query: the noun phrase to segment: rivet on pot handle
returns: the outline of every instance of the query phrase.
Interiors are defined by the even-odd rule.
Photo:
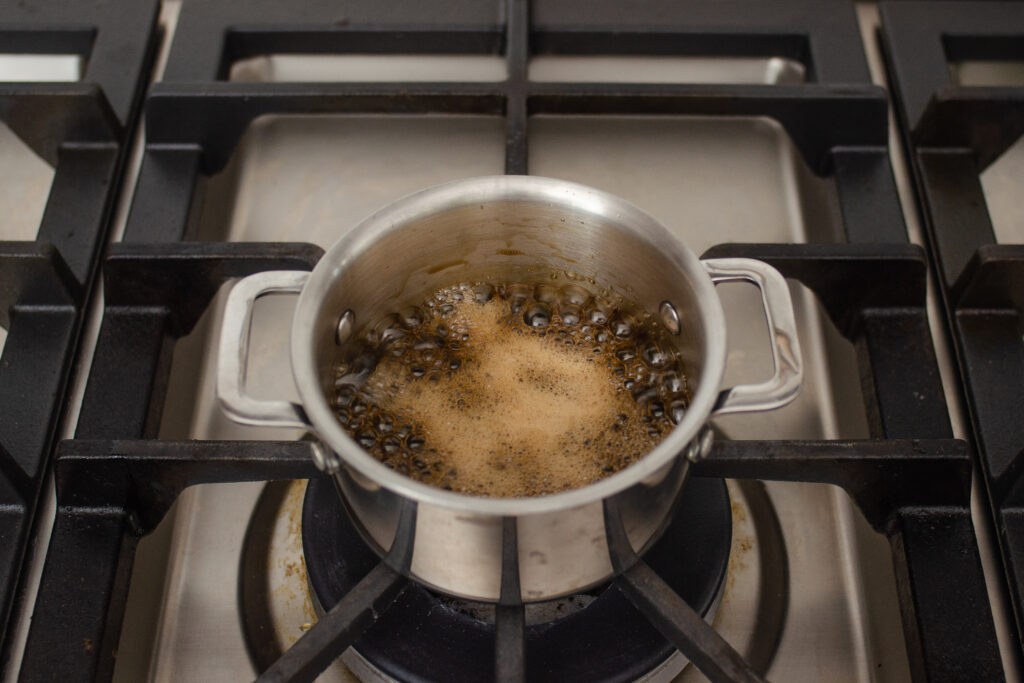
[[[774,373],[770,379],[762,383],[736,386],[721,391],[712,414],[716,415],[767,410],[778,408],[792,401],[799,392],[803,377],[803,365],[790,293],[784,278],[775,268],[761,261],[743,258],[702,259],[712,282],[749,281],[760,289],[770,334]]]
[[[266,271],[249,276],[235,283],[227,299],[221,332],[218,359],[216,392],[222,407],[227,414],[240,423],[261,426],[307,428],[309,423],[302,405],[287,401],[255,399],[244,392],[252,314],[255,300],[261,296],[273,292],[300,293],[311,274],[305,271]]]

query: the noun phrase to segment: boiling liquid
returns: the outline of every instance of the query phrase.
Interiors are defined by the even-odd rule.
[[[536,496],[584,486],[620,470],[649,452],[682,418],[687,406],[687,387],[680,362],[662,327],[649,315],[607,302],[575,283],[457,285],[437,292],[421,305],[407,308],[378,322],[359,341],[350,361],[339,366],[333,405],[340,423],[364,449],[393,469],[422,482],[465,494],[502,497]]]

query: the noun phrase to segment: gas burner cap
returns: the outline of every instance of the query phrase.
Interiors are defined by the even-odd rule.
[[[533,681],[633,681],[652,673],[676,653],[674,649],[612,583],[598,590],[529,607],[526,646],[526,679]],[[412,583],[353,647],[376,674],[404,681],[476,681],[493,679],[494,627],[491,606],[452,599]],[[689,478],[677,510],[662,538],[644,557],[651,567],[705,618],[709,618],[721,595],[729,559],[732,517],[727,489],[722,480]],[[307,575],[316,601],[324,609],[329,609],[380,561],[354,528],[330,479],[310,480],[303,507],[302,531]]]

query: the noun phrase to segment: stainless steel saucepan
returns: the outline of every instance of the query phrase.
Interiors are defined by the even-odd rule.
[[[344,234],[311,272],[267,271],[239,280],[229,296],[221,337],[217,390],[224,411],[243,424],[307,428],[315,435],[317,464],[332,474],[345,503],[368,543],[412,578],[451,595],[482,601],[539,601],[570,594],[603,582],[654,543],[664,528],[692,460],[705,456],[711,441],[708,419],[721,414],[774,409],[794,399],[802,383],[802,361],[788,288],[782,276],[769,265],[751,259],[699,259],[659,222],[620,198],[570,182],[531,176],[496,176],[457,181],[413,194],[378,212]],[[422,484],[388,468],[362,449],[344,430],[329,405],[342,343],[362,326],[453,282],[529,278],[532,273],[566,270],[588,277],[659,315],[680,352],[693,397],[686,416],[653,451],[627,468],[586,487],[541,497],[506,499],[466,496]],[[256,297],[273,292],[299,293],[291,331],[291,365],[302,404],[255,399],[244,392],[245,368],[252,308]],[[749,280],[762,290],[775,371],[765,383],[721,388],[726,358],[726,328],[715,282]]]

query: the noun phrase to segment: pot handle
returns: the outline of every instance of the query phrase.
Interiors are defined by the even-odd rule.
[[[701,260],[713,282],[748,281],[760,289],[771,340],[774,374],[769,380],[758,384],[738,385],[721,391],[712,414],[717,415],[768,410],[780,407],[792,401],[799,392],[803,378],[803,364],[790,293],[784,278],[775,268],[759,260],[743,258],[722,258]]]
[[[241,279],[234,285],[227,299],[221,331],[218,359],[216,394],[223,410],[234,420],[245,425],[308,428],[309,422],[302,406],[289,401],[255,399],[244,392],[252,315],[255,299],[272,292],[300,293],[311,274],[305,271],[264,271]]]

